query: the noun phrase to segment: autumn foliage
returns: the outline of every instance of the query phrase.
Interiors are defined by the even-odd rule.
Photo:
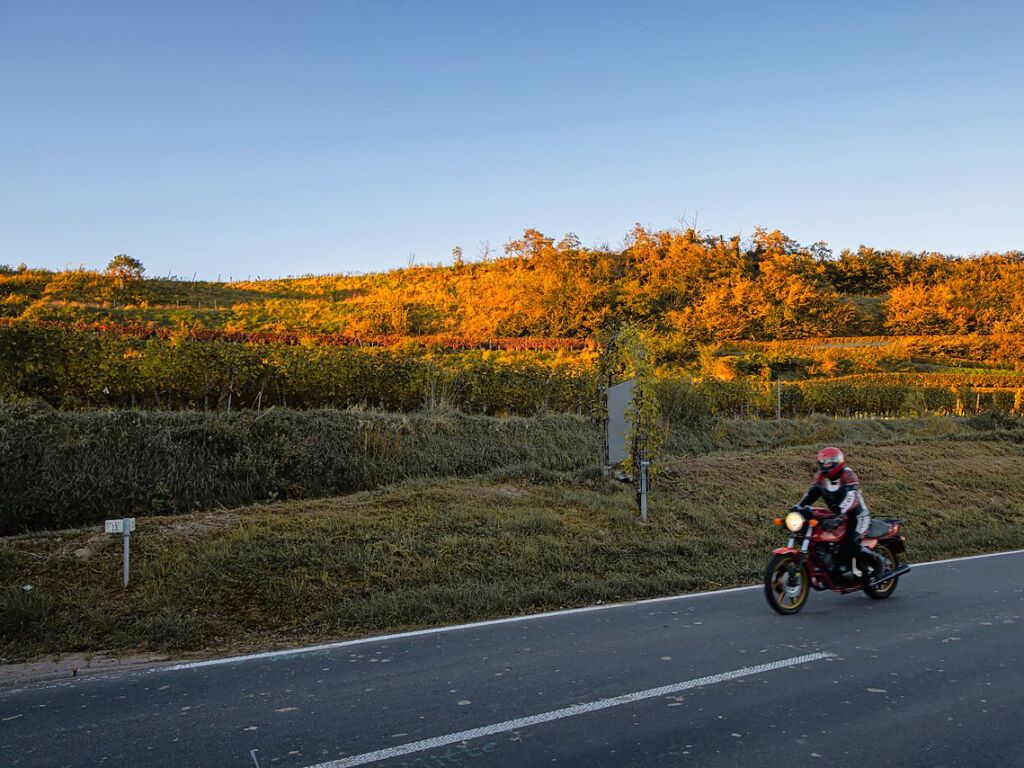
[[[142,276],[142,263],[122,255],[104,273],[0,268],[0,397],[41,397],[64,407],[122,406],[224,408],[285,404],[303,407],[354,404],[406,410],[443,404],[475,411],[527,413],[539,408],[586,411],[591,405],[598,338],[614,327],[634,322],[650,330],[661,379],[692,382],[710,412],[762,413],[769,405],[771,380],[782,379],[789,412],[965,411],[996,403],[1018,411],[1024,362],[1024,256],[1019,252],[963,257],[860,248],[835,255],[822,243],[804,247],[779,231],[757,230],[751,238],[713,236],[690,229],[653,231],[637,225],[618,249],[585,247],[573,234],[557,240],[530,229],[508,243],[502,256],[465,260],[460,251],[453,265],[418,266],[382,273],[211,283]]]

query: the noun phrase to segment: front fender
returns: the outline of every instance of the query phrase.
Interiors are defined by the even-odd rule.
[[[774,549],[772,555],[787,554],[791,554],[795,555],[800,553],[799,548],[786,546]]]

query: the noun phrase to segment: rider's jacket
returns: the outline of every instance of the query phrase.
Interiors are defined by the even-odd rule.
[[[813,504],[818,498],[822,499],[834,514],[844,514],[847,519],[847,536],[851,537],[854,531],[859,535],[864,535],[870,524],[870,514],[868,508],[861,495],[859,479],[852,469],[845,468],[839,477],[833,480],[826,477],[821,471],[814,476],[811,486],[800,503],[801,506]]]

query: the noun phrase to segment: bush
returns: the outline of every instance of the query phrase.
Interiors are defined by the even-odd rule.
[[[598,439],[596,428],[586,418],[567,414],[498,418],[460,414],[393,414],[355,410],[271,410],[260,413],[117,411],[64,412],[40,404],[0,407],[0,533],[76,526],[128,515],[170,514],[284,498],[315,498],[374,488],[408,478],[462,476],[530,463],[539,472],[575,470],[596,462]]]

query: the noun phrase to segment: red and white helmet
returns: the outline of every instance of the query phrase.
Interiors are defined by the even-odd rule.
[[[842,451],[835,447],[826,447],[819,451],[817,455],[817,465],[826,478],[831,479],[836,479],[841,475],[846,466],[845,457]]]

